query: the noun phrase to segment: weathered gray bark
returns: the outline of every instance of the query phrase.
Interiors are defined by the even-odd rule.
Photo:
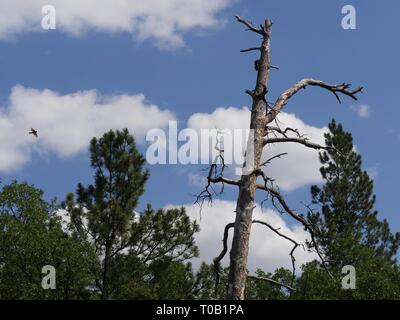
[[[327,149],[327,147],[310,142],[299,133],[297,129],[287,128],[283,130],[276,126],[270,125],[293,96],[301,90],[309,86],[322,88],[333,93],[340,103],[340,93],[357,101],[357,94],[362,92],[362,87],[352,90],[350,84],[344,83],[337,85],[333,85],[320,80],[304,79],[300,81],[280,95],[272,107],[267,108],[266,97],[270,70],[275,67],[270,64],[270,42],[272,23],[269,19],[259,28],[237,16],[237,20],[248,28],[252,32],[262,36],[262,46],[243,50],[241,52],[260,51],[260,58],[254,63],[257,71],[257,80],[255,89],[246,91],[252,98],[252,105],[250,126],[251,132],[246,153],[245,170],[240,180],[235,180],[227,178],[223,175],[225,166],[218,172],[217,163],[213,163],[210,168],[205,189],[201,192],[196,201],[201,206],[206,199],[212,201],[213,190],[211,185],[218,184],[235,186],[239,188],[239,193],[237,201],[235,222],[228,224],[225,228],[223,243],[224,247],[219,256],[214,259],[214,266],[216,274],[216,289],[218,285],[220,264],[227,251],[227,241],[229,229],[234,228],[234,232],[230,254],[230,264],[228,280],[227,298],[235,300],[244,299],[244,295],[247,276],[247,265],[251,227],[253,223],[260,223],[266,226],[280,236],[290,241],[295,245],[290,253],[293,265],[293,275],[295,274],[294,251],[298,246],[297,242],[282,234],[265,222],[253,221],[252,217],[255,204],[255,195],[257,190],[262,190],[270,197],[275,208],[281,212],[285,212],[303,226],[310,234],[313,246],[328,274],[333,278],[326,266],[322,255],[315,240],[315,231],[309,221],[300,214],[290,209],[284,198],[273,184],[273,180],[266,175],[262,168],[274,159],[279,158],[285,154],[275,155],[265,162],[261,163],[263,148],[267,145],[279,143],[296,143],[312,149]],[[260,280],[276,283],[273,279],[264,278]],[[264,183],[257,183],[258,176],[262,178]],[[295,137],[286,135],[288,132],[294,133]],[[279,284],[284,287],[294,289],[284,284]],[[223,153],[221,157],[223,161]]]
[[[240,300],[244,299],[244,293],[247,276],[247,266],[249,243],[252,221],[253,210],[255,206],[254,199],[257,188],[257,173],[255,172],[246,175],[242,175],[240,182],[239,194],[236,209],[236,218],[234,228],[234,232],[230,254],[230,264],[228,282],[228,288],[227,299]],[[264,144],[264,140],[267,121],[266,116],[266,97],[270,68],[270,39],[272,24],[271,20],[266,20],[263,29],[256,29],[252,30],[253,26],[248,24],[249,30],[262,34],[263,38],[261,47],[253,50],[260,50],[260,59],[256,61],[257,79],[255,90],[246,92],[252,96],[252,104],[250,128],[254,133],[254,168],[259,168]],[[239,22],[246,23],[238,17]]]

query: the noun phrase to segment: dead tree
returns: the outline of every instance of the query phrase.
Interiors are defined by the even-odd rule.
[[[270,62],[270,42],[272,27],[272,20],[267,20],[259,28],[236,15],[237,21],[246,26],[250,31],[262,37],[262,42],[260,46],[242,50],[240,52],[259,52],[259,57],[254,63],[257,73],[257,77],[255,89],[245,91],[252,99],[250,129],[254,134],[252,143],[254,155],[252,164],[254,169],[242,175],[239,180],[228,179],[224,175],[223,153],[219,156],[222,161],[222,167],[219,171],[216,161],[212,164],[207,177],[208,182],[206,188],[197,198],[197,202],[202,203],[207,199],[211,202],[214,191],[213,185],[218,184],[235,186],[239,188],[236,210],[236,220],[225,227],[222,252],[214,261],[215,269],[218,274],[220,262],[228,251],[227,240],[229,229],[234,229],[232,244],[230,254],[230,261],[227,294],[228,299],[239,300],[244,298],[245,285],[248,277],[258,278],[247,274],[247,266],[250,236],[252,224],[261,224],[273,232],[289,241],[294,245],[290,253],[293,269],[293,280],[295,275],[295,263],[294,252],[301,244],[283,234],[266,222],[253,220],[253,210],[255,206],[255,195],[257,190],[262,190],[271,201],[275,208],[281,212],[287,214],[303,226],[310,234],[310,244],[320,258],[326,270],[330,274],[325,264],[323,256],[316,241],[315,236],[318,232],[303,215],[296,212],[290,208],[272,179],[265,174],[263,167],[272,161],[283,156],[284,154],[273,156],[269,160],[262,162],[263,149],[268,145],[279,143],[297,143],[309,148],[320,150],[327,148],[309,141],[294,128],[281,129],[278,124],[277,117],[287,103],[289,99],[301,90],[310,86],[322,88],[331,92],[341,103],[340,94],[357,100],[357,94],[362,91],[362,87],[355,90],[351,90],[351,85],[344,83],[337,85],[332,85],[320,80],[308,79],[303,79],[280,95],[274,104],[269,105],[266,100],[270,70],[276,68]],[[281,285],[289,290],[294,290],[293,286],[284,285],[266,277],[259,280]]]

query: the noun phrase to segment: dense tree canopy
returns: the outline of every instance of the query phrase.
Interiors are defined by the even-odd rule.
[[[43,200],[43,192],[25,183],[14,182],[4,187],[0,193],[0,298],[5,299],[77,299],[90,297],[87,288],[92,282],[91,263],[95,257],[93,248],[90,243],[74,237],[63,230],[60,217],[56,214],[56,207]],[[47,265],[55,266],[56,274],[56,290],[43,290],[41,284],[43,276],[42,268]]]

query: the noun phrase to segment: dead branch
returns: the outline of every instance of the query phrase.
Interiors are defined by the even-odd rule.
[[[273,279],[265,277],[261,277],[249,275],[246,277],[251,279],[258,280],[259,280],[271,283],[272,284],[280,286],[285,288],[291,291],[294,291],[297,290],[292,287],[283,283],[277,281]]]
[[[333,281],[334,278],[327,267],[325,260],[320,251],[318,244],[315,239],[315,235],[316,233],[313,227],[310,222],[305,219],[304,216],[297,213],[292,210],[287,204],[282,195],[278,191],[273,188],[267,186],[267,182],[265,182],[264,185],[258,184],[257,188],[265,191],[271,196],[274,207],[281,213],[285,212],[291,216],[295,220],[302,224],[306,231],[308,231],[311,237],[311,240],[314,248],[322,263],[325,270],[328,274]],[[274,199],[278,200],[279,204],[283,207],[283,211],[278,208],[275,203]]]
[[[350,90],[351,85],[345,83],[338,85],[332,85],[319,80],[309,79],[303,79],[280,95],[271,111],[267,115],[267,124],[273,121],[287,103],[290,98],[302,89],[304,89],[308,86],[315,86],[320,87],[329,91],[333,93],[339,102],[341,104],[339,93],[348,96],[354,100],[358,100],[356,94],[362,92],[363,88],[364,87],[360,87],[354,90]]]
[[[265,145],[269,144],[280,143],[285,143],[289,142],[298,143],[303,145],[309,148],[320,150],[322,150],[320,149],[326,150],[330,148],[321,145],[309,142],[308,141],[307,139],[304,139],[287,137],[285,138],[275,138],[265,139],[264,143]]]
[[[243,24],[247,27],[249,31],[252,31],[263,36],[266,36],[267,34],[265,29],[264,28],[260,28],[260,29],[255,26],[251,23],[246,20],[242,19],[240,16],[236,15],[235,17],[237,20],[239,22]]]
[[[270,158],[264,162],[262,163],[260,167],[262,167],[266,165],[271,163],[272,161],[273,160],[279,158],[281,158],[283,156],[288,155],[288,153],[283,153],[276,155]]]
[[[236,180],[228,179],[222,176],[220,176],[216,178],[210,178],[209,182],[215,184],[219,183],[231,185],[240,186],[240,180]]]
[[[263,225],[267,227],[281,237],[293,243],[294,246],[293,247],[289,254],[291,258],[292,264],[292,276],[291,285],[293,288],[293,284],[295,279],[295,275],[296,267],[294,254],[295,250],[301,245],[298,242],[287,236],[281,233],[278,228],[275,228],[266,222],[261,221],[257,220],[253,220],[253,224],[255,223]]]
[[[285,130],[283,130],[280,128],[279,127],[267,126],[266,129],[267,135],[271,132],[280,134],[285,137],[287,138],[288,137],[287,134],[288,132],[292,132],[295,133],[298,138],[303,138],[304,136],[299,133],[298,129],[294,129],[289,127],[285,128]]]
[[[239,52],[244,53],[245,53],[253,51],[259,51],[262,49],[259,47],[254,47],[252,48],[244,49]]]
[[[225,256],[227,252],[228,248],[227,244],[227,240],[229,232],[230,229],[234,227],[235,223],[231,223],[227,224],[224,231],[223,242],[223,248],[220,254],[214,260],[214,271],[216,275],[215,289],[215,293],[217,293],[217,291],[220,279],[219,269],[220,267],[220,263]]]
[[[217,139],[215,149],[219,152],[210,168],[207,177],[207,183],[203,191],[198,195],[194,204],[198,204],[200,208],[200,212],[205,201],[207,200],[209,204],[212,203],[212,199],[213,195],[218,195],[213,188],[213,185],[220,183],[222,183],[222,188],[219,194],[223,194],[225,184],[231,185],[240,186],[240,180],[235,180],[229,179],[224,177],[224,170],[228,167],[225,163],[224,155],[224,151],[217,146],[220,142],[218,138]],[[218,174],[218,161],[221,161],[221,168]]]
[[[212,189],[211,183],[212,185],[211,179],[215,170],[217,165],[216,164],[212,164],[210,167],[209,172],[207,178],[207,184],[202,192],[198,195],[196,199],[195,204],[198,204],[200,208],[200,212],[201,214],[201,210],[204,203],[204,201],[208,200],[208,203],[212,203],[212,192],[213,190],[210,191],[211,188]]]

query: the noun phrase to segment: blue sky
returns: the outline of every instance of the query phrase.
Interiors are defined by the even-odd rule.
[[[48,89],[62,96],[95,89],[102,95],[110,96],[143,94],[146,99],[145,105],[154,104],[161,110],[170,110],[183,128],[192,114],[212,114],[217,107],[241,107],[249,105],[250,101],[244,90],[254,87],[255,75],[252,66],[255,54],[241,54],[238,50],[256,45],[259,40],[254,34],[248,33],[233,18],[236,13],[259,24],[267,17],[274,21],[272,40],[272,63],[281,67],[271,73],[269,100],[275,100],[280,93],[302,78],[311,77],[333,83],[350,82],[355,86],[361,85],[366,88],[357,103],[344,98],[340,106],[332,95],[314,88],[304,91],[289,103],[285,110],[312,127],[322,128],[333,118],[342,123],[353,134],[356,145],[363,157],[364,167],[374,175],[378,209],[381,217],[387,218],[395,232],[400,229],[397,188],[400,138],[398,95],[398,77],[400,49],[397,32],[400,28],[400,3],[396,1],[325,1],[309,0],[303,1],[273,0],[267,1],[221,0],[222,7],[206,13],[216,20],[209,26],[195,26],[175,31],[182,37],[184,44],[176,45],[167,37],[161,40],[153,35],[140,37],[134,32],[113,30],[88,24],[83,31],[73,35],[65,22],[65,29],[60,12],[60,27],[55,30],[30,31],[35,24],[40,25],[41,14],[30,16],[32,11],[24,8],[23,1],[17,10],[25,13],[26,21],[19,21],[21,26],[12,25],[3,35],[0,23],[0,118],[5,117],[12,104],[10,97],[13,88],[18,85],[40,91]],[[16,168],[2,170],[0,174],[3,184],[15,179],[27,181],[43,189],[48,198],[54,197],[63,200],[67,192],[74,191],[78,182],[86,184],[92,181],[93,172],[89,167],[87,148],[67,155],[60,153],[52,140],[52,148],[33,149],[24,163]],[[148,166],[152,174],[140,203],[140,209],[148,202],[156,207],[191,203],[201,187],[189,181],[188,174],[203,174],[200,166]],[[357,30],[343,30],[341,26],[341,9],[346,4],[352,4],[357,10]],[[287,192],[294,207],[301,208],[300,202],[309,203],[309,184],[305,183],[302,187]],[[360,117],[356,111],[362,105],[368,105],[369,117]],[[222,198],[233,201],[236,196],[235,190],[228,190]],[[146,152],[146,144],[138,144],[141,151]],[[65,129],[65,136],[76,134]]]

